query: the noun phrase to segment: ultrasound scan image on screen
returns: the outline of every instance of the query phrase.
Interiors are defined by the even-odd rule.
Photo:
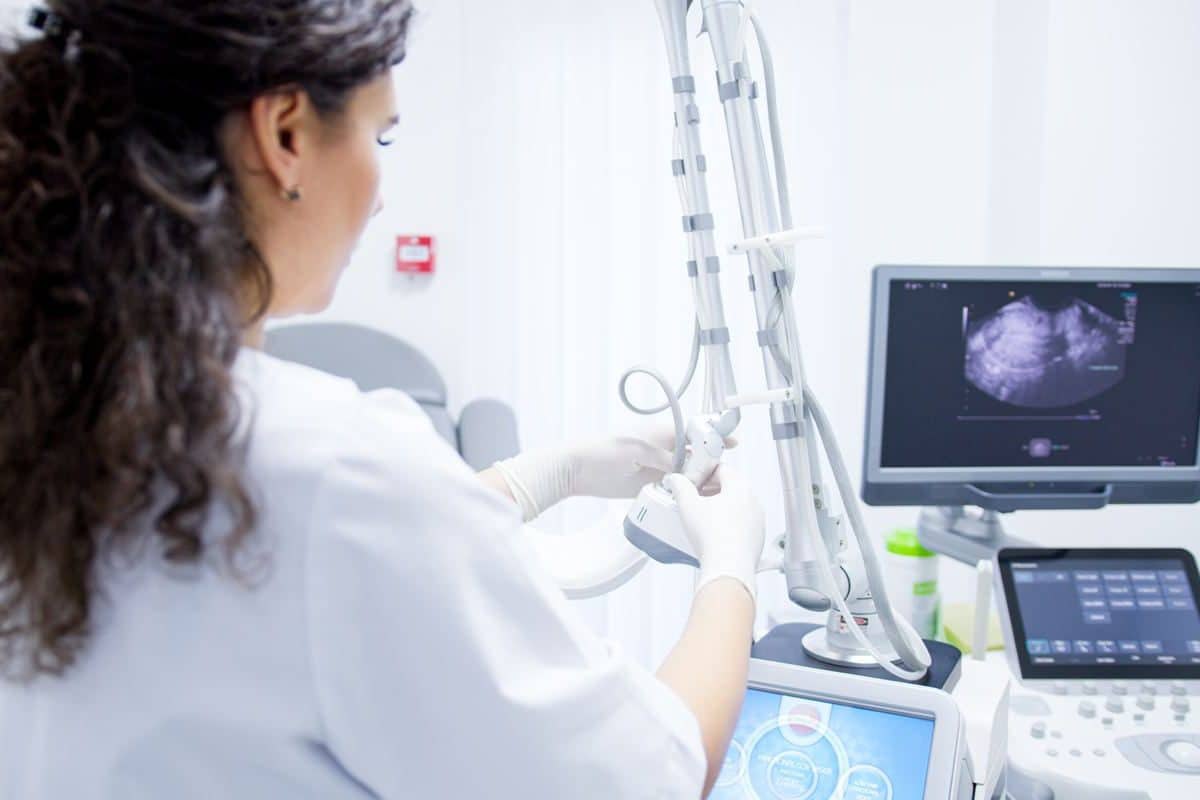
[[[964,308],[965,336],[964,376],[971,385],[993,398],[1020,408],[1051,409],[1074,405],[1092,399],[1117,385],[1124,379],[1127,348],[1134,342],[1136,322],[1137,295],[1125,297],[1126,307],[1122,319],[1113,316],[1074,295],[1042,292],[1026,295],[989,314],[970,320],[971,308]]]
[[[1012,281],[954,281],[892,279],[889,289],[881,467],[1191,467],[1197,463],[1197,422],[1200,418],[1200,284]]]

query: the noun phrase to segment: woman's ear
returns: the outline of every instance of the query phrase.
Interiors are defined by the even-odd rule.
[[[258,96],[252,101],[248,111],[249,155],[257,169],[269,176],[283,195],[299,188],[303,184],[302,159],[311,145],[315,112],[307,93],[300,88],[281,90]]]

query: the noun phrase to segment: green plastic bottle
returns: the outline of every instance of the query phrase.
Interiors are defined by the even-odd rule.
[[[938,588],[938,555],[922,546],[915,531],[908,529],[899,529],[890,534],[885,543],[887,579],[890,599],[896,612],[906,617],[923,639],[935,639],[941,636],[941,600]]]

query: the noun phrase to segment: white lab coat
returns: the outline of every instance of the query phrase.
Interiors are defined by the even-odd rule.
[[[255,588],[240,587],[216,555],[200,569],[169,568],[153,555],[110,557],[102,571],[106,599],[96,603],[95,629],[84,656],[63,679],[43,677],[26,686],[0,681],[0,797],[4,800],[130,800],[350,798],[697,798],[706,766],[696,719],[670,690],[589,631],[553,584],[517,550],[518,515],[514,507],[479,482],[407,396],[392,391],[361,394],[351,383],[246,350],[234,367],[245,405],[253,411],[247,476],[256,488],[261,517],[252,545],[238,559]]]

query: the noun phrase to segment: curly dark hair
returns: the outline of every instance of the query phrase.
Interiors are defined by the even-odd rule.
[[[401,61],[411,9],[408,0],[51,0],[45,5],[61,22],[42,35],[11,40],[0,53],[0,668],[9,675],[61,674],[77,660],[89,637],[98,583],[97,558],[111,546],[158,539],[166,560],[196,563],[205,551],[203,532],[216,508],[231,522],[221,547],[232,555],[255,528],[257,508],[245,479],[231,369],[247,326],[262,317],[271,301],[271,273],[249,238],[234,176],[219,143],[222,120],[266,92],[302,88],[322,115],[340,114],[353,91]]]

